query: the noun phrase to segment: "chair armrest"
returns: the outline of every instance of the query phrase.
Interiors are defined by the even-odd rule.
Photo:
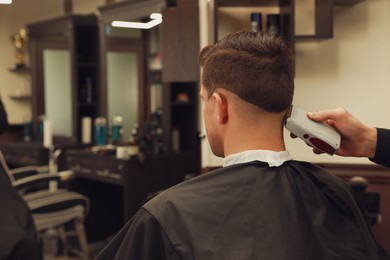
[[[26,166],[22,167],[16,168],[10,170],[10,173],[14,176],[15,180],[16,180],[30,176],[39,174],[44,173],[49,173],[49,166]]]
[[[14,182],[13,181],[13,185],[16,189],[21,190],[27,188],[31,188],[36,187],[42,184],[48,184],[50,180],[51,181],[60,181],[61,179],[59,175],[57,174],[37,174],[37,175],[26,177],[21,179]]]
[[[59,176],[61,181],[64,182],[68,181],[74,178],[75,176],[75,174],[73,170],[66,170],[58,172],[58,176]]]
[[[44,173],[39,174],[23,178],[19,180],[13,181],[13,185],[16,189],[21,190],[28,188],[38,187],[43,184],[47,184],[51,181],[58,181],[65,182],[70,180],[74,177],[75,173],[71,170],[64,170],[66,171],[61,171],[56,174],[52,174]]]
[[[28,201],[27,202],[28,205],[33,214],[38,213],[46,213],[50,212],[63,210],[78,205],[83,205],[85,215],[87,215],[89,211],[89,200],[86,196],[79,193],[67,191],[66,192],[62,191],[63,192],[56,192],[49,194],[45,197],[41,197],[41,198]]]

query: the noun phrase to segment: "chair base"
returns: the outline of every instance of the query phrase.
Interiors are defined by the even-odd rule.
[[[42,245],[43,253],[45,260],[58,259],[62,256],[66,256],[68,260],[68,257],[74,257],[75,259],[88,260],[90,259],[89,254],[89,250],[85,231],[83,221],[82,219],[76,219],[64,225],[55,228],[51,228],[46,230],[42,230],[39,234]]]

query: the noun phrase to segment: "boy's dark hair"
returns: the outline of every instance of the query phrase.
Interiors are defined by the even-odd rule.
[[[294,91],[293,55],[283,39],[270,34],[247,31],[240,31],[229,35],[213,45],[203,48],[199,56],[199,60],[200,64],[203,68],[202,81],[203,87],[208,91],[209,98],[217,88],[223,88],[235,94],[244,100],[261,108],[266,111],[273,112],[280,112],[284,111],[291,105]]]

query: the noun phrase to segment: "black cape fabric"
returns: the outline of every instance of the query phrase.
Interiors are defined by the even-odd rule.
[[[375,157],[370,160],[372,161],[383,166],[388,167],[390,168],[390,131],[389,129],[377,128],[377,145],[376,150]]]
[[[9,124],[8,123],[8,118],[7,113],[5,109],[4,105],[0,97],[0,133],[1,133],[5,132],[8,128]]]
[[[380,259],[376,243],[349,188],[338,178],[309,163],[289,161],[278,167],[271,167],[261,162],[246,163],[229,166],[197,177],[166,190],[144,205],[99,255],[95,259],[130,259],[143,260],[174,259],[247,260],[263,259],[268,260],[321,260],[336,259],[343,260],[356,259],[363,260]]]
[[[0,169],[0,196],[1,200],[0,209],[0,259],[15,260],[38,260],[42,259],[40,248],[37,238],[37,233],[33,221],[32,216],[27,205],[12,185],[4,170]]]

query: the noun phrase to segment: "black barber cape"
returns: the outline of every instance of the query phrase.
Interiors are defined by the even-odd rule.
[[[2,168],[0,171],[0,250],[0,259],[15,260],[43,260],[37,238],[37,232],[29,209],[26,203],[18,193],[16,189],[12,185],[8,177]]]
[[[197,177],[166,190],[144,205],[97,257],[96,259],[141,260],[175,259],[196,260],[201,259],[220,260],[305,260],[338,259],[342,260],[357,259],[364,260],[379,259],[376,243],[349,188],[338,178],[309,163],[288,161],[278,167],[268,167],[268,164],[261,162],[242,163],[226,167]]]

